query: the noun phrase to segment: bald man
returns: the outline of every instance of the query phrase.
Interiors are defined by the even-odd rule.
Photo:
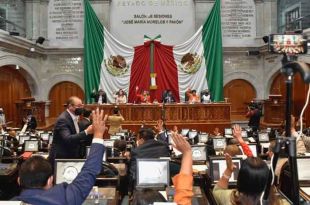
[[[53,135],[53,141],[49,155],[50,162],[54,167],[54,161],[57,157],[57,159],[68,159],[81,158],[80,153],[80,145],[82,140],[87,140],[89,134],[93,134],[93,129],[91,124],[85,130],[81,131],[78,125],[78,117],[83,113],[83,109],[84,105],[83,106],[82,100],[75,96],[73,96],[68,99],[67,104],[67,110],[60,114],[55,124]]]

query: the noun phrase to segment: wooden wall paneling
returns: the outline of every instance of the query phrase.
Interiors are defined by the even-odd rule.
[[[76,96],[84,100],[84,91],[76,84],[72,82],[65,81],[57,84],[53,86],[49,93],[49,100],[51,101],[50,108],[50,117],[57,117],[61,112],[65,110],[64,104],[65,104],[68,98],[72,96]]]
[[[4,111],[6,115],[7,121],[14,121],[14,123],[8,126],[14,126],[18,124],[17,119],[17,111],[15,103],[21,98],[26,97],[30,97],[31,95],[31,91],[29,87],[28,83],[21,72],[22,72],[22,67],[18,70],[15,69],[15,65],[8,65],[0,68],[0,107],[3,107]]]
[[[286,98],[286,91],[285,80],[285,76],[279,72],[279,74],[278,72],[272,82],[269,92],[270,94],[277,95],[282,95],[282,100],[285,100]]]
[[[229,99],[228,100],[231,104],[231,109],[232,119],[239,120],[244,120],[247,109],[247,104],[253,100],[256,96],[256,92],[252,84],[245,80],[240,79],[236,79],[231,81],[227,84],[224,87],[224,97]]]

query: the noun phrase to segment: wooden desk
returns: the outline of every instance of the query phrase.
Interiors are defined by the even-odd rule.
[[[231,107],[230,103],[192,104],[179,103],[177,104],[165,104],[164,110],[162,104],[124,104],[118,105],[121,113],[125,120],[123,124],[123,129],[130,129],[136,132],[140,127],[142,123],[151,126],[156,124],[156,121],[162,118],[162,115],[164,115],[168,129],[170,129],[175,125],[177,125],[179,129],[186,128],[196,129],[202,131],[211,132],[215,127],[219,127],[222,132],[225,127],[231,127],[231,117],[230,113]],[[106,104],[104,105],[99,105],[100,109],[104,110],[106,114],[112,114],[112,110],[117,105],[113,104]],[[94,109],[99,106],[96,104],[91,104],[84,106],[89,109]]]

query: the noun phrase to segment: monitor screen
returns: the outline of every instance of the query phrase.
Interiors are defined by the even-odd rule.
[[[181,131],[181,135],[186,136],[188,134],[189,130],[190,129],[182,129]]]
[[[241,136],[244,138],[247,138],[248,137],[247,130],[246,132],[245,130],[241,132]]]
[[[189,139],[192,139],[196,137],[198,133],[197,131],[189,131],[188,134],[189,135]]]
[[[215,183],[219,181],[227,167],[225,158],[211,158],[210,161],[210,174],[212,182]],[[232,160],[236,168],[231,176],[231,177],[229,180],[229,182],[237,182],[237,179],[241,164],[241,158],[233,158]]]
[[[254,157],[257,157],[257,144],[248,144],[249,147]],[[243,155],[245,155],[245,154],[241,146],[239,144],[239,149],[241,150]]]
[[[85,160],[81,159],[56,159],[55,162],[55,183],[58,184],[65,182],[70,183],[76,178],[78,174],[81,170],[85,162]]]
[[[310,171],[309,173],[310,167],[310,157],[298,157],[297,159],[297,163],[298,173],[299,181],[310,181]]]
[[[118,132],[114,134],[117,135],[125,137],[126,135],[126,133],[124,132]]]
[[[23,145],[25,140],[30,140],[30,136],[28,135],[20,135],[19,138],[19,144],[22,145]]]
[[[232,135],[232,129],[230,128],[225,128],[224,133],[225,131],[225,135]]]
[[[259,133],[259,142],[269,142],[269,137],[268,133]]]
[[[37,140],[25,140],[24,143],[24,151],[27,152],[38,152],[39,150],[39,141]]]
[[[104,140],[103,144],[104,144],[105,147],[113,147],[114,145],[114,140]]]
[[[43,141],[49,141],[49,135],[50,137],[49,133],[42,133],[41,132],[40,137]]]
[[[111,135],[110,138],[112,140],[121,140],[121,137],[123,136],[119,135]]]
[[[207,159],[207,150],[205,145],[194,145],[190,148],[192,148],[192,155],[193,161],[206,161]]]
[[[169,186],[170,175],[169,168],[169,160],[165,159],[137,159],[137,187],[152,187],[157,188],[155,187]]]
[[[224,149],[225,149],[226,145],[226,139],[224,138],[214,138],[213,141],[213,146],[215,150]]]
[[[202,143],[207,143],[208,139],[208,134],[200,134],[198,135],[199,139],[199,142]]]
[[[86,146],[86,157],[85,155],[86,159],[89,155],[90,150],[91,146]],[[104,151],[102,162],[103,161],[107,161],[107,150]]]

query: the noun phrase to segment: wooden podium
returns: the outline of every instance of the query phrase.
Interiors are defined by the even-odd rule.
[[[17,116],[15,116],[15,120],[16,124],[17,127],[21,127],[23,126],[22,121],[23,123],[23,118],[27,116],[27,115],[30,110],[35,118],[36,118],[37,122],[37,126],[44,126],[45,124],[45,102],[41,101],[35,101],[35,98],[31,97],[27,97],[25,98],[21,98],[19,101],[15,102],[17,110]]]
[[[262,123],[262,127],[268,128],[266,127],[277,128],[281,128],[282,125],[284,120],[285,120],[285,102],[282,98],[282,95],[269,95],[269,99],[265,100],[264,103],[264,119]]]

